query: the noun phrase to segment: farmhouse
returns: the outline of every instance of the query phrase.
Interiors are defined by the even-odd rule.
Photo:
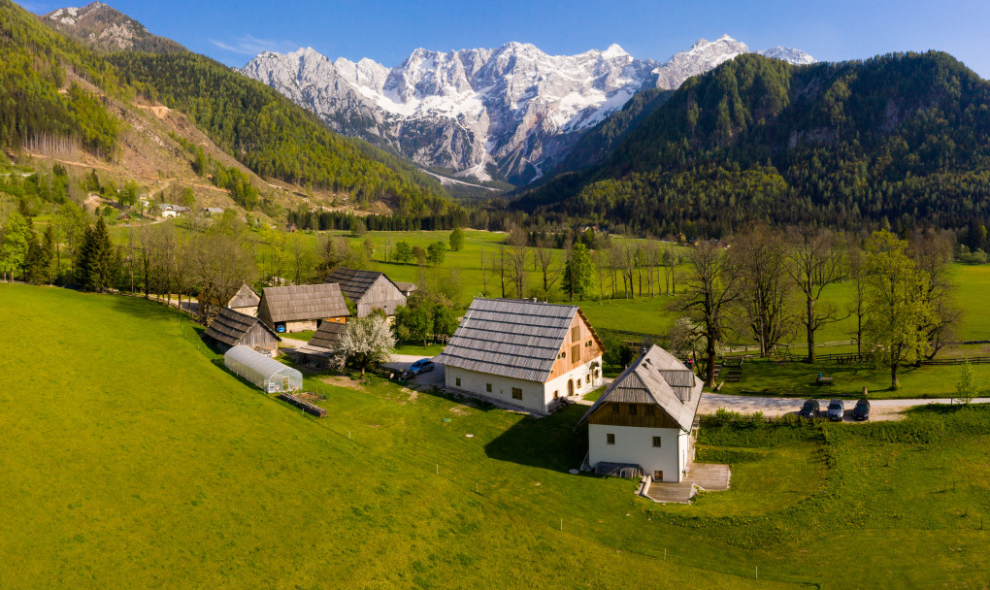
[[[277,356],[279,338],[272,329],[255,317],[241,313],[229,308],[223,308],[210,324],[204,335],[220,345],[224,351],[235,346],[243,345],[260,352],[267,352],[267,356]]]
[[[362,318],[371,314],[374,309],[382,309],[388,317],[394,315],[396,307],[406,305],[407,297],[400,288],[383,273],[337,268],[328,277],[325,283],[337,283],[344,294],[357,308],[357,317]]]
[[[217,297],[213,297],[203,294],[197,297],[200,306],[205,315],[214,315],[220,312],[221,308],[229,308],[244,314],[256,317],[258,313],[258,308],[260,301],[260,296],[248,285],[244,284],[228,302],[221,302]]]
[[[604,348],[600,339],[578,306],[555,305],[529,301],[478,298],[473,301],[446,349],[434,361],[445,366],[445,381],[448,388],[464,391],[539,413],[549,413],[565,397],[583,394],[597,387],[601,378],[601,361]]]
[[[258,310],[258,317],[278,333],[291,333],[308,330],[317,330],[323,322],[346,323],[346,319],[349,314],[346,303],[338,284],[325,283],[317,285],[304,285],[264,288]]]
[[[650,475],[655,482],[681,482],[686,476],[693,457],[692,428],[700,401],[703,384],[681,361],[666,351],[654,345],[622,373],[582,418],[579,424],[589,423],[589,448],[588,465],[600,473],[631,467]]]

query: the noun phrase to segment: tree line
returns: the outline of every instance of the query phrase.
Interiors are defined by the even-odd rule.
[[[826,230],[758,228],[736,236],[727,243],[701,242],[686,257],[691,270],[684,285],[681,309],[686,315],[669,335],[673,349],[698,357],[709,387],[715,385],[715,361],[732,336],[757,342],[762,356],[770,356],[790,337],[802,333],[807,345],[807,362],[815,363],[816,334],[829,324],[851,317],[856,319],[854,334],[860,359],[867,355],[891,369],[891,388],[899,387],[898,368],[932,358],[951,341],[960,316],[948,274],[954,248],[951,234],[932,230],[913,232],[902,238],[882,229],[871,234],[846,236]],[[843,280],[853,283],[853,296],[844,309],[821,299],[824,289]]]

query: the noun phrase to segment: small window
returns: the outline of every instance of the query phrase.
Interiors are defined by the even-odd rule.
[[[486,383],[486,391],[488,392],[492,392],[492,384],[490,383]]]
[[[592,341],[590,340],[585,343],[585,347],[586,347],[590,348],[592,345]]]
[[[461,378],[456,378],[456,386],[459,387],[461,386]]]
[[[553,399],[555,400],[559,399],[559,390],[557,390],[553,392]]]
[[[599,376],[599,371],[600,370],[596,369],[594,371],[594,377],[597,379]]]
[[[607,433],[607,444],[610,445],[614,445],[615,443],[615,435],[611,433]]]
[[[523,393],[521,389],[522,388],[512,388],[512,398],[516,400],[522,400],[523,398]]]
[[[585,376],[587,377],[585,378],[586,384],[590,384],[591,380],[591,378],[590,374]]]
[[[653,437],[652,438],[652,446],[655,448],[660,448],[661,446],[661,440],[662,440],[660,436],[655,436]]]
[[[580,340],[581,333],[580,330],[580,326],[574,326],[572,329],[572,334],[571,336],[572,342],[576,342]]]
[[[566,357],[566,352],[560,352],[557,357],[558,359],[562,359]]]
[[[620,412],[620,405],[618,404],[613,403],[612,406],[612,413],[615,414],[619,414]]]

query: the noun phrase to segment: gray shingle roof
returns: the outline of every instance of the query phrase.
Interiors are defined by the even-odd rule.
[[[339,268],[331,272],[325,282],[339,284],[341,290],[352,302],[357,303],[368,291],[379,277],[384,276],[384,273],[380,272],[367,271]],[[396,285],[396,289],[402,290]],[[386,279],[390,281],[386,275]]]
[[[227,307],[233,308],[256,307],[260,302],[260,297],[251,287],[244,283],[241,287],[229,302]]]
[[[585,414],[578,424],[584,423],[604,403],[640,403],[657,405],[683,429],[690,432],[702,395],[703,384],[680,360],[661,348],[654,345],[648,351],[625,370]]]
[[[310,320],[341,317],[345,317],[349,315],[348,309],[338,284],[332,283],[326,283],[317,285],[303,285],[280,287],[268,287],[263,289],[263,298],[268,308],[272,322],[278,322]]]
[[[229,346],[239,345],[242,338],[254,325],[259,324],[279,340],[281,339],[267,326],[257,318],[240,313],[228,308],[222,308],[218,316],[210,323],[210,325],[205,332],[206,336]]]
[[[578,306],[556,305],[527,301],[477,298],[472,303],[446,349],[436,358],[435,362],[472,371],[536,382],[547,382],[574,316],[578,311]]]
[[[334,322],[323,322],[319,328],[308,343],[310,347],[331,350],[336,350],[340,340],[348,328],[348,324],[342,324]]]

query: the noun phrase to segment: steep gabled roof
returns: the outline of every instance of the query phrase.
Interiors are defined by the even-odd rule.
[[[257,318],[243,314],[228,308],[222,308],[219,314],[211,323],[204,334],[216,341],[232,346],[239,345],[241,340],[251,328],[259,324],[267,331],[273,335],[277,340],[281,340],[275,332]]]
[[[345,317],[349,315],[348,309],[338,284],[332,283],[326,283],[317,285],[303,285],[280,287],[268,287],[263,289],[262,299],[267,307],[272,322],[278,322],[310,320],[341,317]]]
[[[527,301],[477,298],[472,303],[447,347],[434,361],[438,363],[467,370],[530,381],[547,382],[553,367],[574,317],[579,311],[578,306],[558,305]]]
[[[251,287],[244,283],[234,296],[228,303],[227,307],[234,308],[256,307],[260,302],[261,298]]]
[[[328,277],[325,282],[339,284],[341,290],[350,300],[356,304],[368,291],[379,278],[383,276],[397,288],[401,293],[402,290],[383,273],[379,272],[356,270],[341,268],[336,268]]]
[[[632,403],[656,405],[680,426],[684,431],[690,431],[701,400],[703,384],[680,360],[661,348],[654,345],[643,355],[627,368],[585,414],[578,424],[585,423],[604,403]]]
[[[323,322],[311,339],[308,344],[311,347],[333,351],[336,350],[341,339],[348,329],[348,325],[334,322]]]

